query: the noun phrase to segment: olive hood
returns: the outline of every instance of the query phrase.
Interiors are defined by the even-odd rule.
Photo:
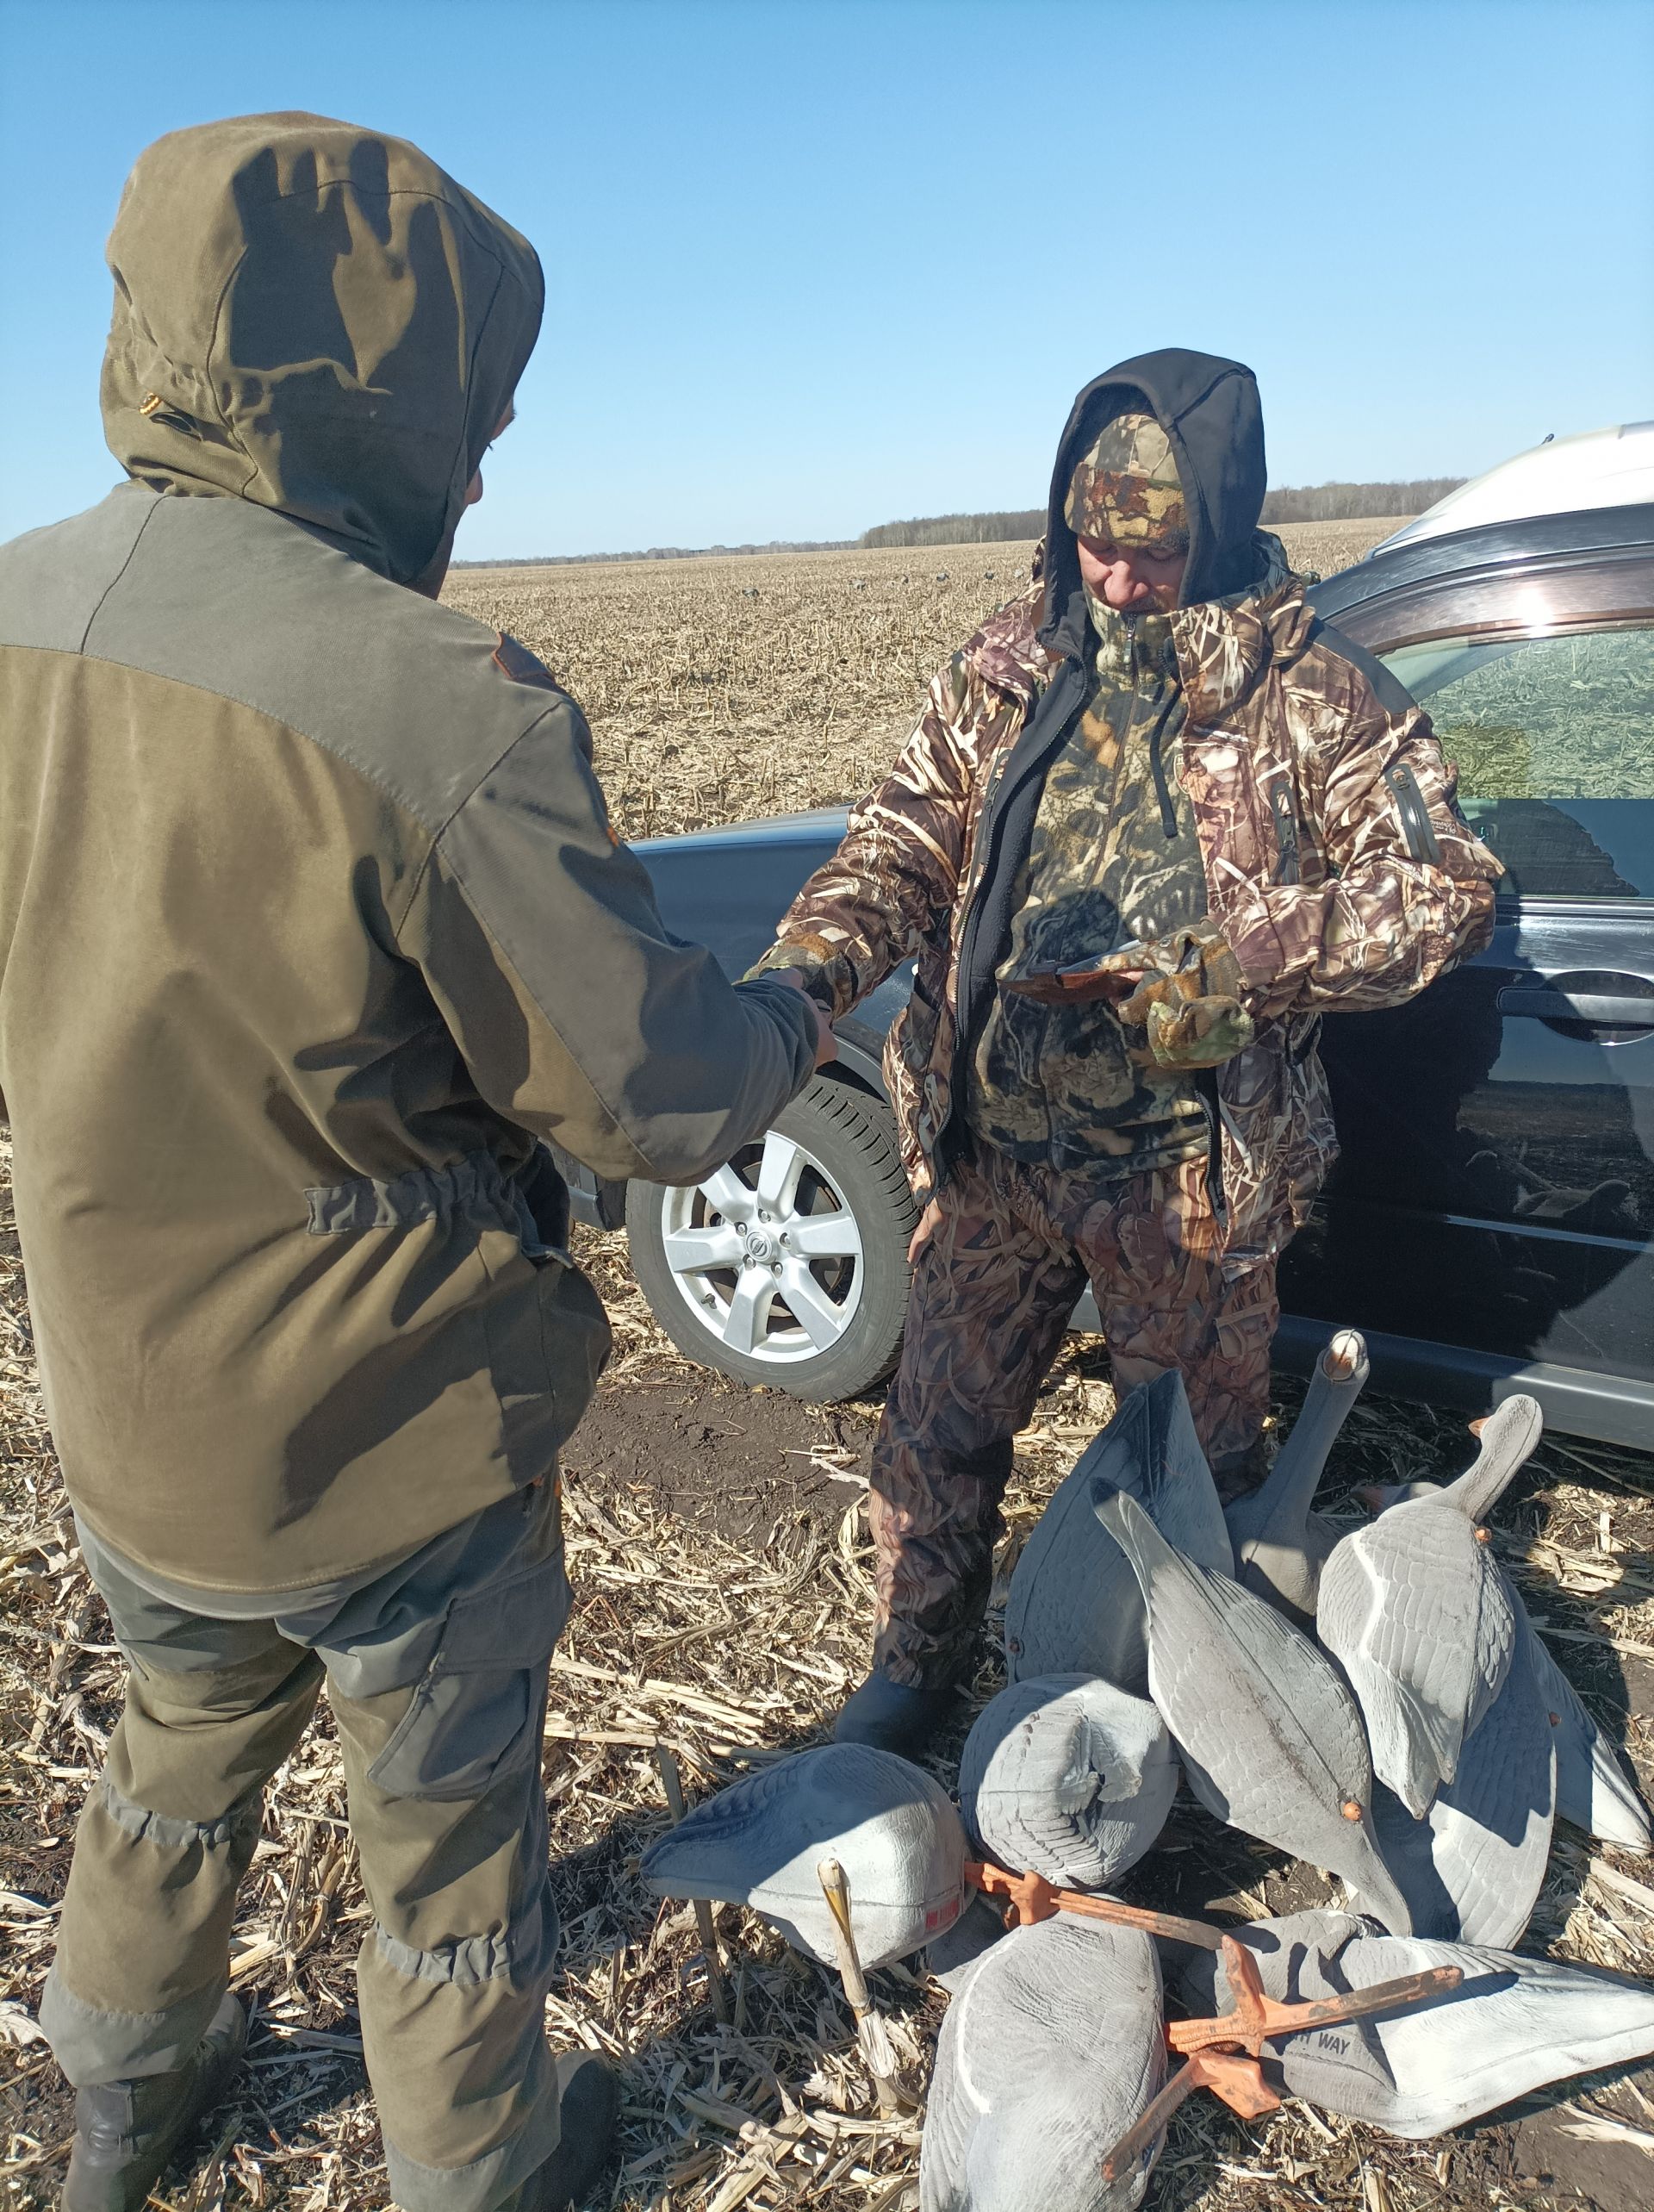
[[[1179,348],[1166,348],[1123,362],[1086,386],[1076,398],[1057,452],[1049,502],[1046,551],[1048,620],[1041,635],[1056,644],[1068,616],[1084,626],[1078,551],[1064,509],[1074,468],[1105,425],[1125,413],[1144,411],[1165,429],[1183,489],[1191,541],[1180,603],[1192,605],[1246,589],[1259,576],[1264,562],[1254,539],[1267,481],[1262,415],[1253,373],[1238,362]]]
[[[407,141],[307,113],[236,117],[170,134],[143,152],[128,178],[107,249],[115,300],[100,392],[107,442],[129,476],[164,493],[239,497],[288,516],[399,583],[420,576],[452,535],[470,482],[533,349],[544,303],[538,258],[525,239]]]

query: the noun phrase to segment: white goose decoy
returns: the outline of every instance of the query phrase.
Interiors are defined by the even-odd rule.
[[[1508,1399],[1483,1424],[1477,1461],[1439,1495],[1408,1499],[1340,1540],[1322,1567],[1316,1617],[1319,1640],[1343,1665],[1367,1722],[1375,1771],[1416,1818],[1423,1818],[1440,1786],[1453,1780],[1464,1746],[1492,1705],[1508,1670],[1516,1633],[1512,1596],[1478,1523],[1538,1442],[1539,1411],[1530,1398]]]
[[[1447,2132],[1554,2082],[1654,2054],[1654,1989],[1611,1973],[1483,1947],[1376,1935],[1352,1915],[1307,1911],[1230,1930],[1257,1957],[1265,1992],[1278,2001],[1309,2001],[1442,1965],[1459,1965],[1465,1978],[1457,1991],[1415,2010],[1377,2016],[1352,2028],[1342,2024],[1265,2044],[1263,2064],[1272,2086],[1326,2109],[1416,2140]],[[1184,1993],[1197,2013],[1216,2012],[1229,2003],[1221,1964],[1209,1954],[1197,1954],[1185,1972]]]
[[[1137,1930],[1061,1916],[1016,1929],[987,1949],[961,1979],[943,2019],[929,2094],[920,2159],[920,2212],[1129,2212],[1141,2203],[1160,2145],[1153,2146],[1135,2171],[1111,2186],[1102,2182],[1099,2168],[1107,2152],[1136,2121],[1163,2084],[1166,2064],[1160,1969],[1152,1941]]]
[[[1092,1511],[1092,1491],[1098,1481],[1134,1498],[1181,1553],[1228,1574],[1234,1563],[1221,1504],[1196,1432],[1181,1375],[1172,1369],[1132,1392],[1054,1494],[1024,1546],[1012,1576],[1005,1611],[1006,1671],[1009,1681],[1079,1673],[1140,1693],[1146,1681],[1147,1654],[1143,1603],[1123,1555]]]
[[[1365,1341],[1359,1330],[1339,1331],[1318,1357],[1302,1410],[1263,1485],[1223,1508],[1235,1560],[1235,1579],[1253,1593],[1278,1605],[1301,1627],[1313,1626],[1321,1568],[1343,1531],[1309,1509],[1330,1449],[1371,1373]]]
[[[1105,1492],[1095,1507],[1133,1563],[1148,1611],[1149,1688],[1180,1752],[1195,1796],[1219,1819],[1343,1877],[1392,1929],[1408,1931],[1407,1903],[1384,1865],[1371,1816],[1372,1772],[1359,1714],[1343,1682],[1323,1654],[1274,1609],[1228,1579],[1181,1558],[1132,1499]]]
[[[1178,1764],[1164,1722],[1153,1704],[1098,1679],[1071,1675],[1026,1680],[1006,1687],[982,1711],[966,1742],[959,1771],[959,1804],[967,1833],[983,1854],[1015,1872],[1034,1871],[1060,1888],[1098,1889],[1139,1860],[1161,1832],[1177,1791]]]
[[[1505,1576],[1520,1636],[1530,1642],[1533,1669],[1550,1719],[1557,1753],[1556,1810],[1558,1816],[1595,1837],[1640,1855],[1654,1855],[1654,1834],[1645,1804],[1617,1752],[1532,1625],[1519,1592]],[[1485,1423],[1477,1425],[1483,1440],[1477,1459],[1461,1482],[1477,1477],[1469,1492],[1421,1482],[1394,1486],[1371,1486],[1357,1493],[1375,1514],[1415,1497],[1473,1499],[1481,1488],[1483,1467],[1489,1456]],[[1533,1410],[1523,1418],[1538,1442],[1537,1408],[1530,1399],[1520,1402]],[[1521,1433],[1514,1424],[1506,1444],[1514,1447]]]
[[[1519,1637],[1508,1675],[1484,1721],[1464,1747],[1455,1780],[1439,1791],[1424,1821],[1416,1821],[1382,1784],[1376,1793],[1375,1825],[1386,1864],[1408,1900],[1415,1935],[1507,1948],[1521,1939],[1545,1880],[1555,1818],[1556,1737],[1532,1663],[1531,1635]]]
[[[851,1924],[863,1966],[869,1969],[914,1953],[953,1925],[966,1903],[966,1837],[954,1804],[933,1777],[893,1754],[849,1742],[811,1748],[746,1776],[700,1805],[644,1854],[640,1871],[657,1896],[743,1903],[760,1913],[797,1947],[824,1964],[837,1964],[834,1924],[816,1872],[824,1858],[836,1857],[849,1879]]]

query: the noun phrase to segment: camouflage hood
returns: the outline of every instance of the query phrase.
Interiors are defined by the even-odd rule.
[[[107,251],[116,293],[100,394],[108,445],[130,476],[164,493],[239,497],[289,516],[398,583],[420,576],[452,533],[471,477],[508,404],[537,338],[544,295],[538,261],[528,242],[409,143],[320,116],[289,113],[235,118],[173,133],[146,149],[128,178]]]
[[[1046,550],[1048,589],[1041,639],[1059,650],[1072,650],[1083,632],[1085,615],[1075,536],[1064,511],[1076,467],[1107,424],[1127,413],[1147,412],[1165,431],[1183,493],[1191,542],[1181,603],[1190,606],[1244,591],[1256,581],[1263,563],[1254,541],[1266,480],[1262,418],[1254,377],[1243,365],[1174,347],[1126,360],[1084,389],[1077,397],[1058,449],[1050,492]]]

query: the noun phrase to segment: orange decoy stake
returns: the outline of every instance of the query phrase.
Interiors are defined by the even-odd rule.
[[[1257,2117],[1278,2107],[1281,2101],[1265,2082],[1259,2064],[1263,2042],[1374,2015],[1412,2009],[1454,1991],[1464,1979],[1459,1966],[1440,1966],[1329,1997],[1290,2005],[1272,2000],[1264,1994],[1255,1959],[1245,1947],[1225,1935],[1220,1943],[1234,2003],[1231,2011],[1218,2017],[1169,2023],[1167,2044],[1186,2061],[1103,2161],[1103,2178],[1110,2184],[1128,2173],[1155,2141],[1177,2108],[1198,2088],[1209,2087],[1242,2117]]]

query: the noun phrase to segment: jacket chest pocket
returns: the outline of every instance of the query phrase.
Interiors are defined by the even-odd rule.
[[[1276,831],[1272,807],[1260,788],[1249,739],[1240,733],[1184,733],[1178,778],[1190,800],[1216,912],[1234,894],[1238,878],[1254,884],[1271,882],[1276,860]]]
[[[1191,798],[1216,911],[1226,890],[1232,894],[1237,877],[1259,886],[1320,883],[1328,874],[1322,849],[1290,766],[1276,754],[1260,762],[1255,744],[1244,734],[1212,732],[1184,737],[1180,781]]]

